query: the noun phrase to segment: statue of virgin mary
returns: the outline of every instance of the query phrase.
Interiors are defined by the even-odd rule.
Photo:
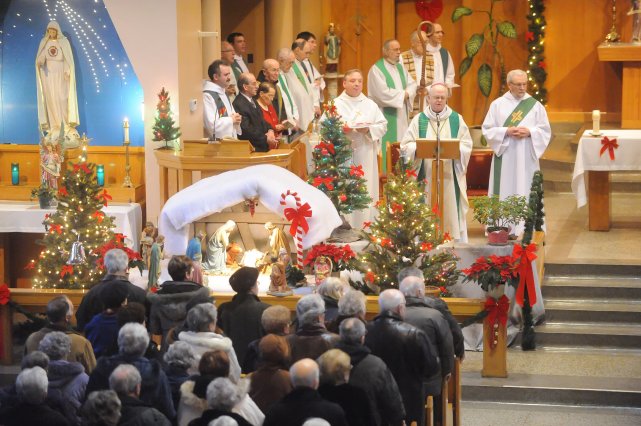
[[[51,21],[48,25],[44,36],[39,45],[36,60],[37,93],[38,115],[40,129],[51,134],[59,132],[62,123],[66,134],[70,128],[74,128],[79,124],[79,120],[74,61],[70,43],[61,31],[59,24],[55,21]]]

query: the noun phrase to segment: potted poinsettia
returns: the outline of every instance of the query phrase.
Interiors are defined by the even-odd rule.
[[[498,195],[485,196],[474,199],[474,219],[487,227],[488,239],[488,243],[492,245],[503,245],[507,244],[510,228],[524,220],[529,216],[529,212],[527,202],[525,197],[516,195],[510,196],[503,200],[500,200]]]
[[[515,259],[511,256],[503,256],[492,255],[477,258],[473,264],[468,268],[462,270],[464,276],[464,282],[473,281],[477,282],[485,292],[492,292],[497,289],[499,285],[511,285],[516,286],[517,282],[517,267]]]

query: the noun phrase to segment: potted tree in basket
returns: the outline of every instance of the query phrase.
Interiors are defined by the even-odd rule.
[[[503,245],[507,244],[509,235],[510,227],[515,225],[526,219],[529,215],[528,205],[525,197],[516,195],[510,196],[503,200],[500,200],[498,195],[485,196],[474,199],[474,219],[483,225],[487,227],[488,239],[488,243],[492,245]]]

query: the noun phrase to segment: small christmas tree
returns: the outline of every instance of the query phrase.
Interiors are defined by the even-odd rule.
[[[170,147],[166,144],[177,139],[181,136],[180,128],[174,126],[175,122],[172,117],[169,94],[164,87],[158,95],[159,101],[157,105],[158,116],[155,118],[155,122],[153,128],[153,135],[154,133],[153,141],[165,141],[165,149]]]
[[[321,190],[329,197],[339,213],[348,214],[356,210],[367,208],[372,201],[368,192],[362,166],[353,164],[351,142],[345,135],[341,118],[332,102],[326,107],[325,112],[326,119],[321,123],[321,142],[313,148],[313,159],[316,169],[309,175],[309,183]]]
[[[370,244],[358,257],[358,267],[365,275],[366,286],[380,290],[391,288],[398,288],[397,275],[401,268],[415,265],[423,271],[427,285],[446,287],[455,283],[460,274],[456,267],[457,258],[451,250],[444,249],[431,253],[433,249],[449,239],[449,235],[440,236],[438,218],[425,203],[423,184],[410,178],[416,173],[410,170],[404,171],[397,167],[396,173],[390,177],[384,188],[385,200],[381,200],[377,205],[379,213],[376,220],[372,224],[366,223],[366,228],[370,229],[369,238]]]
[[[41,251],[38,261],[32,260],[26,267],[36,269],[36,276],[34,280],[34,287],[57,288],[69,288],[73,289],[90,287],[101,279],[104,273],[96,267],[96,261],[99,256],[95,250],[114,239],[114,219],[104,214],[101,209],[108,204],[111,197],[104,189],[97,184],[94,172],[94,164],[83,161],[68,167],[57,194],[58,204],[56,212],[46,215],[44,222],[46,233],[44,237],[39,243],[46,247]],[[86,260],[83,264],[67,264],[73,243],[78,241],[82,243]]]

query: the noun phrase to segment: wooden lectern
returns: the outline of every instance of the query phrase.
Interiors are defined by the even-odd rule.
[[[444,214],[443,191],[443,184],[444,174],[443,169],[445,160],[460,159],[460,143],[459,139],[440,139],[440,151],[439,148],[439,142],[435,139],[416,139],[416,152],[415,157],[421,159],[433,159],[432,164],[431,189],[431,203],[432,209],[436,204],[438,207],[438,214],[441,225],[443,222]]]

